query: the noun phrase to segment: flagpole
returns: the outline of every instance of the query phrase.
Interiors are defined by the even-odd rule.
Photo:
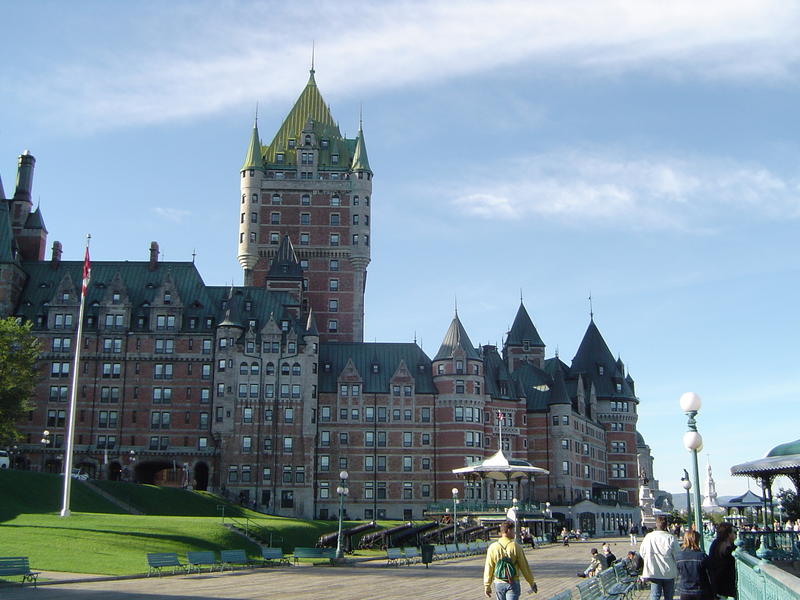
[[[67,434],[67,445],[65,453],[63,491],[61,517],[70,516],[70,500],[72,480],[72,470],[74,446],[74,434],[76,415],[80,357],[82,345],[82,336],[84,316],[85,300],[90,277],[90,271],[89,246],[91,235],[87,233],[86,247],[81,292],[80,304],[76,337],[69,411],[69,420]]]

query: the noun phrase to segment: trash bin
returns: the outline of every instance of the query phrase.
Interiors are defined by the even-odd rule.
[[[434,547],[432,544],[422,544],[420,548],[421,548],[421,557],[422,561],[426,566],[427,569],[430,562],[431,563],[433,559]]]

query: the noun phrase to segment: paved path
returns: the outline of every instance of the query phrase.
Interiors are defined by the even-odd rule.
[[[279,567],[231,572],[103,581],[66,582],[41,586],[35,592],[32,587],[3,586],[0,595],[5,600],[180,600],[243,599],[264,600],[288,597],[295,599],[354,600],[478,600],[484,598],[482,584],[483,556],[437,561],[427,569],[422,565],[385,568],[385,561],[374,561],[346,567],[311,566]],[[587,565],[590,547],[601,546],[599,542],[573,543],[568,547],[556,545],[533,551],[528,548],[526,552],[539,587],[538,599],[543,600],[582,581],[575,574]],[[619,558],[628,550],[627,540],[612,539],[612,549]]]

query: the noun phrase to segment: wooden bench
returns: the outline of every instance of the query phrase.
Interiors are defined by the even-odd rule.
[[[268,564],[273,564],[276,562],[279,564],[290,564],[288,559],[284,556],[282,548],[272,547],[261,547],[261,557],[265,565]]]
[[[598,579],[593,577],[577,585],[577,592],[578,590],[580,600],[611,600],[604,595],[599,582]]]
[[[608,568],[599,573],[597,579],[602,589],[603,595],[607,598],[620,598],[626,596],[629,591],[626,585],[618,583],[616,574],[613,568]]]
[[[293,554],[294,564],[298,563],[299,559],[326,559],[332,564],[335,557],[335,549],[331,548],[298,547],[297,547],[294,550]]]
[[[208,566],[212,570],[221,564],[216,559],[214,551],[191,551],[187,553],[187,558],[188,568],[190,572],[194,570],[201,571],[202,567]]]
[[[612,565],[618,584],[625,587],[625,596],[632,596],[637,589],[639,578],[638,580],[638,575],[631,575],[626,569],[624,564],[618,561]]]
[[[0,557],[0,577],[22,575],[21,585],[31,581],[36,589],[37,580],[39,573],[30,570],[28,557]]]
[[[244,549],[235,549],[233,550],[224,550],[220,551],[221,570],[224,571],[227,566],[233,570],[234,566],[239,565],[250,566],[250,560],[248,559]]]
[[[188,567],[180,562],[176,553],[147,553],[148,573],[148,577],[152,575],[155,571],[160,577],[162,574],[162,569],[171,568],[174,575],[179,570],[186,571]]]

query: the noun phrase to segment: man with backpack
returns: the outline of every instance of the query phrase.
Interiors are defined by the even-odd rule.
[[[486,597],[492,598],[492,586],[494,586],[495,600],[518,600],[520,596],[520,574],[529,583],[531,592],[536,593],[538,589],[533,577],[522,547],[514,541],[514,522],[506,521],[500,525],[500,538],[488,547],[484,571],[484,585]]]

